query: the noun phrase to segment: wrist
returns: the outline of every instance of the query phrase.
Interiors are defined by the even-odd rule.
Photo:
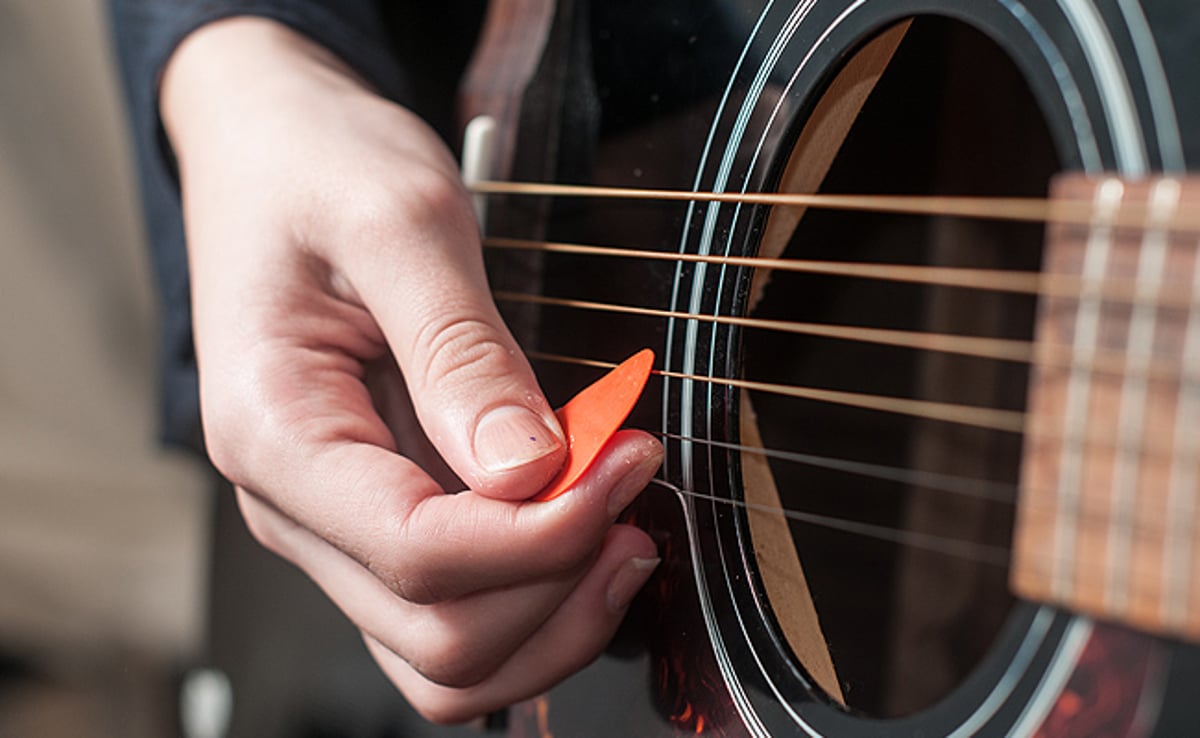
[[[287,97],[310,92],[316,85],[327,92],[368,91],[370,87],[339,57],[302,34],[277,21],[253,16],[234,16],[203,25],[183,39],[165,65],[160,82],[159,108],[165,131],[179,158],[183,158],[190,142],[226,132],[235,132],[245,123],[247,114],[278,109]]]

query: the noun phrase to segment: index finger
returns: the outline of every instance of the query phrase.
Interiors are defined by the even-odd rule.
[[[494,499],[469,491],[447,495],[409,459],[371,444],[347,442],[309,459],[288,482],[288,493],[272,500],[280,510],[363,564],[393,591],[411,602],[426,603],[444,601],[482,590],[545,578],[573,568],[596,550],[621,509],[644,488],[661,463],[661,445],[651,435],[638,431],[621,431],[569,493],[549,502],[514,502]]]

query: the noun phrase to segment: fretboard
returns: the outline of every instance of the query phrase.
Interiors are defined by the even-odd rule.
[[[1017,594],[1164,635],[1200,640],[1200,428],[1200,234],[1177,226],[1179,215],[1200,206],[1200,179],[1150,179],[1134,182],[1065,174],[1053,184],[1054,202],[1092,204],[1093,219],[1089,225],[1050,224],[1043,273],[1063,276],[1080,287],[1070,295],[1061,290],[1041,299],[1035,334],[1036,361],[1032,369],[1012,579]]]

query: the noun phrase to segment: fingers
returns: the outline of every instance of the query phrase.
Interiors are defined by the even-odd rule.
[[[477,226],[452,156],[437,134],[414,114],[379,97],[330,67],[328,56],[282,27],[260,23],[230,23],[197,35],[178,53],[165,80],[170,134],[180,160],[197,321],[197,348],[210,358],[201,375],[241,362],[246,342],[271,337],[346,350],[356,359],[378,358],[361,341],[346,343],[321,323],[361,324],[351,331],[369,342],[379,325],[406,378],[423,427],[451,468],[477,493],[504,499],[531,498],[555,474],[565,457],[563,434],[527,363],[499,317],[486,282]],[[320,315],[314,303],[332,295],[365,310],[330,321],[327,315],[346,311],[336,304]],[[305,309],[315,326],[276,313],[297,306]],[[244,62],[252,60],[267,73],[244,80]],[[229,96],[231,77],[239,94]]]
[[[556,576],[572,570],[593,552],[622,508],[644,488],[661,463],[661,445],[652,437],[638,430],[619,433],[588,472],[572,490],[555,501],[517,504],[467,492],[447,496],[409,460],[371,444],[351,443],[281,461],[272,502],[289,517],[324,538],[370,570],[386,586],[411,602],[428,603],[452,599],[477,591]]]
[[[229,76],[197,87],[185,83],[187,66],[173,72],[171,89],[201,91],[170,121],[188,121],[170,130],[181,162],[205,437],[214,464],[237,485],[250,528],[263,543],[304,567],[374,640],[412,662],[405,683],[419,673],[477,695],[464,702],[428,692],[429,712],[448,720],[504,695],[541,685],[590,658],[611,634],[630,589],[645,577],[628,562],[654,556],[645,534],[612,525],[618,512],[646,483],[661,461],[661,447],[647,433],[621,433],[575,488],[550,503],[525,503],[557,473],[565,454],[561,430],[533,374],[491,302],[470,205],[447,150],[417,117],[353,84],[331,84],[328,65],[275,52],[258,58],[270,68],[233,99],[221,95]],[[365,366],[390,354],[399,362],[425,433],[471,491],[450,496],[419,466],[398,452],[395,435],[365,387]],[[544,649],[550,673],[530,660]],[[513,661],[541,675],[514,673]],[[223,71],[241,75],[243,63]],[[492,682],[505,673],[511,686]]]
[[[231,481],[269,499],[279,510],[367,567],[383,584],[410,601],[426,603],[566,572],[591,553],[628,498],[641,489],[660,463],[661,447],[651,436],[639,433],[621,434],[574,491],[550,503],[516,505],[470,491],[450,496],[420,467],[394,450],[390,429],[381,420],[363,383],[363,368],[348,349],[328,347],[335,340],[348,340],[333,325],[320,306],[273,311],[271,325],[290,327],[315,339],[237,342],[239,330],[218,332],[205,320],[198,325],[198,337],[206,338],[201,367],[220,367],[201,374],[206,435],[213,460]],[[206,361],[223,350],[224,362]]]
[[[540,691],[587,663],[608,641],[633,597],[657,564],[655,545],[645,533],[629,526],[613,526],[598,547],[571,570],[555,576],[426,605],[406,601],[384,586],[373,573],[254,495],[238,489],[239,502],[254,535],[270,549],[296,563],[319,584],[365,634],[379,661],[422,714],[441,722],[456,722]]]
[[[293,562],[309,575],[361,630],[406,659],[424,678],[443,685],[466,686],[477,683],[496,670],[565,598],[595,560],[593,555],[574,570],[548,579],[480,593],[431,605],[420,605],[406,601],[384,586],[370,571],[307,530],[289,520],[265,502],[239,488],[238,495],[244,517],[251,522],[256,536],[275,552]]]
[[[470,493],[426,499],[406,522],[407,540],[423,542],[424,557],[419,578],[430,598],[451,597],[486,586],[487,582],[506,584],[569,570],[592,550],[623,508],[647,485],[661,464],[661,445],[652,437],[640,431],[624,431],[616,436],[595,465],[570,492],[551,502],[526,503],[515,507]],[[504,535],[490,535],[496,523],[504,527]],[[458,535],[441,535],[441,531],[458,531]]]
[[[644,533],[628,526],[614,526],[607,537],[600,558],[580,583],[532,636],[518,646],[501,666],[480,682],[467,687],[455,687],[431,682],[409,663],[368,633],[365,637],[369,650],[389,677],[423,716],[432,721],[442,723],[462,722],[540,693],[590,663],[609,642],[633,597],[649,577],[658,562],[653,544]]]
[[[566,455],[562,432],[526,359],[497,312],[485,276],[477,231],[466,195],[457,179],[430,169],[404,192],[386,191],[360,196],[359,232],[346,235],[353,258],[334,253],[356,293],[380,325],[403,372],[423,428],[450,466],[476,493],[502,499],[524,499],[534,495],[556,474]],[[388,258],[361,258],[364,250],[376,257],[381,249]]]

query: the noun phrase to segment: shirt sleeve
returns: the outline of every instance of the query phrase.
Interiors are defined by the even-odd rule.
[[[135,0],[110,0],[110,11],[120,73],[124,84],[147,232],[161,307],[160,342],[160,434],[164,442],[199,447],[199,407],[191,322],[189,280],[181,208],[172,155],[158,115],[158,82],[163,67],[180,41],[199,26],[234,15],[252,15],[274,19],[306,35],[339,56],[384,95],[404,103],[409,89],[403,68],[393,52],[376,3],[369,0]]]

